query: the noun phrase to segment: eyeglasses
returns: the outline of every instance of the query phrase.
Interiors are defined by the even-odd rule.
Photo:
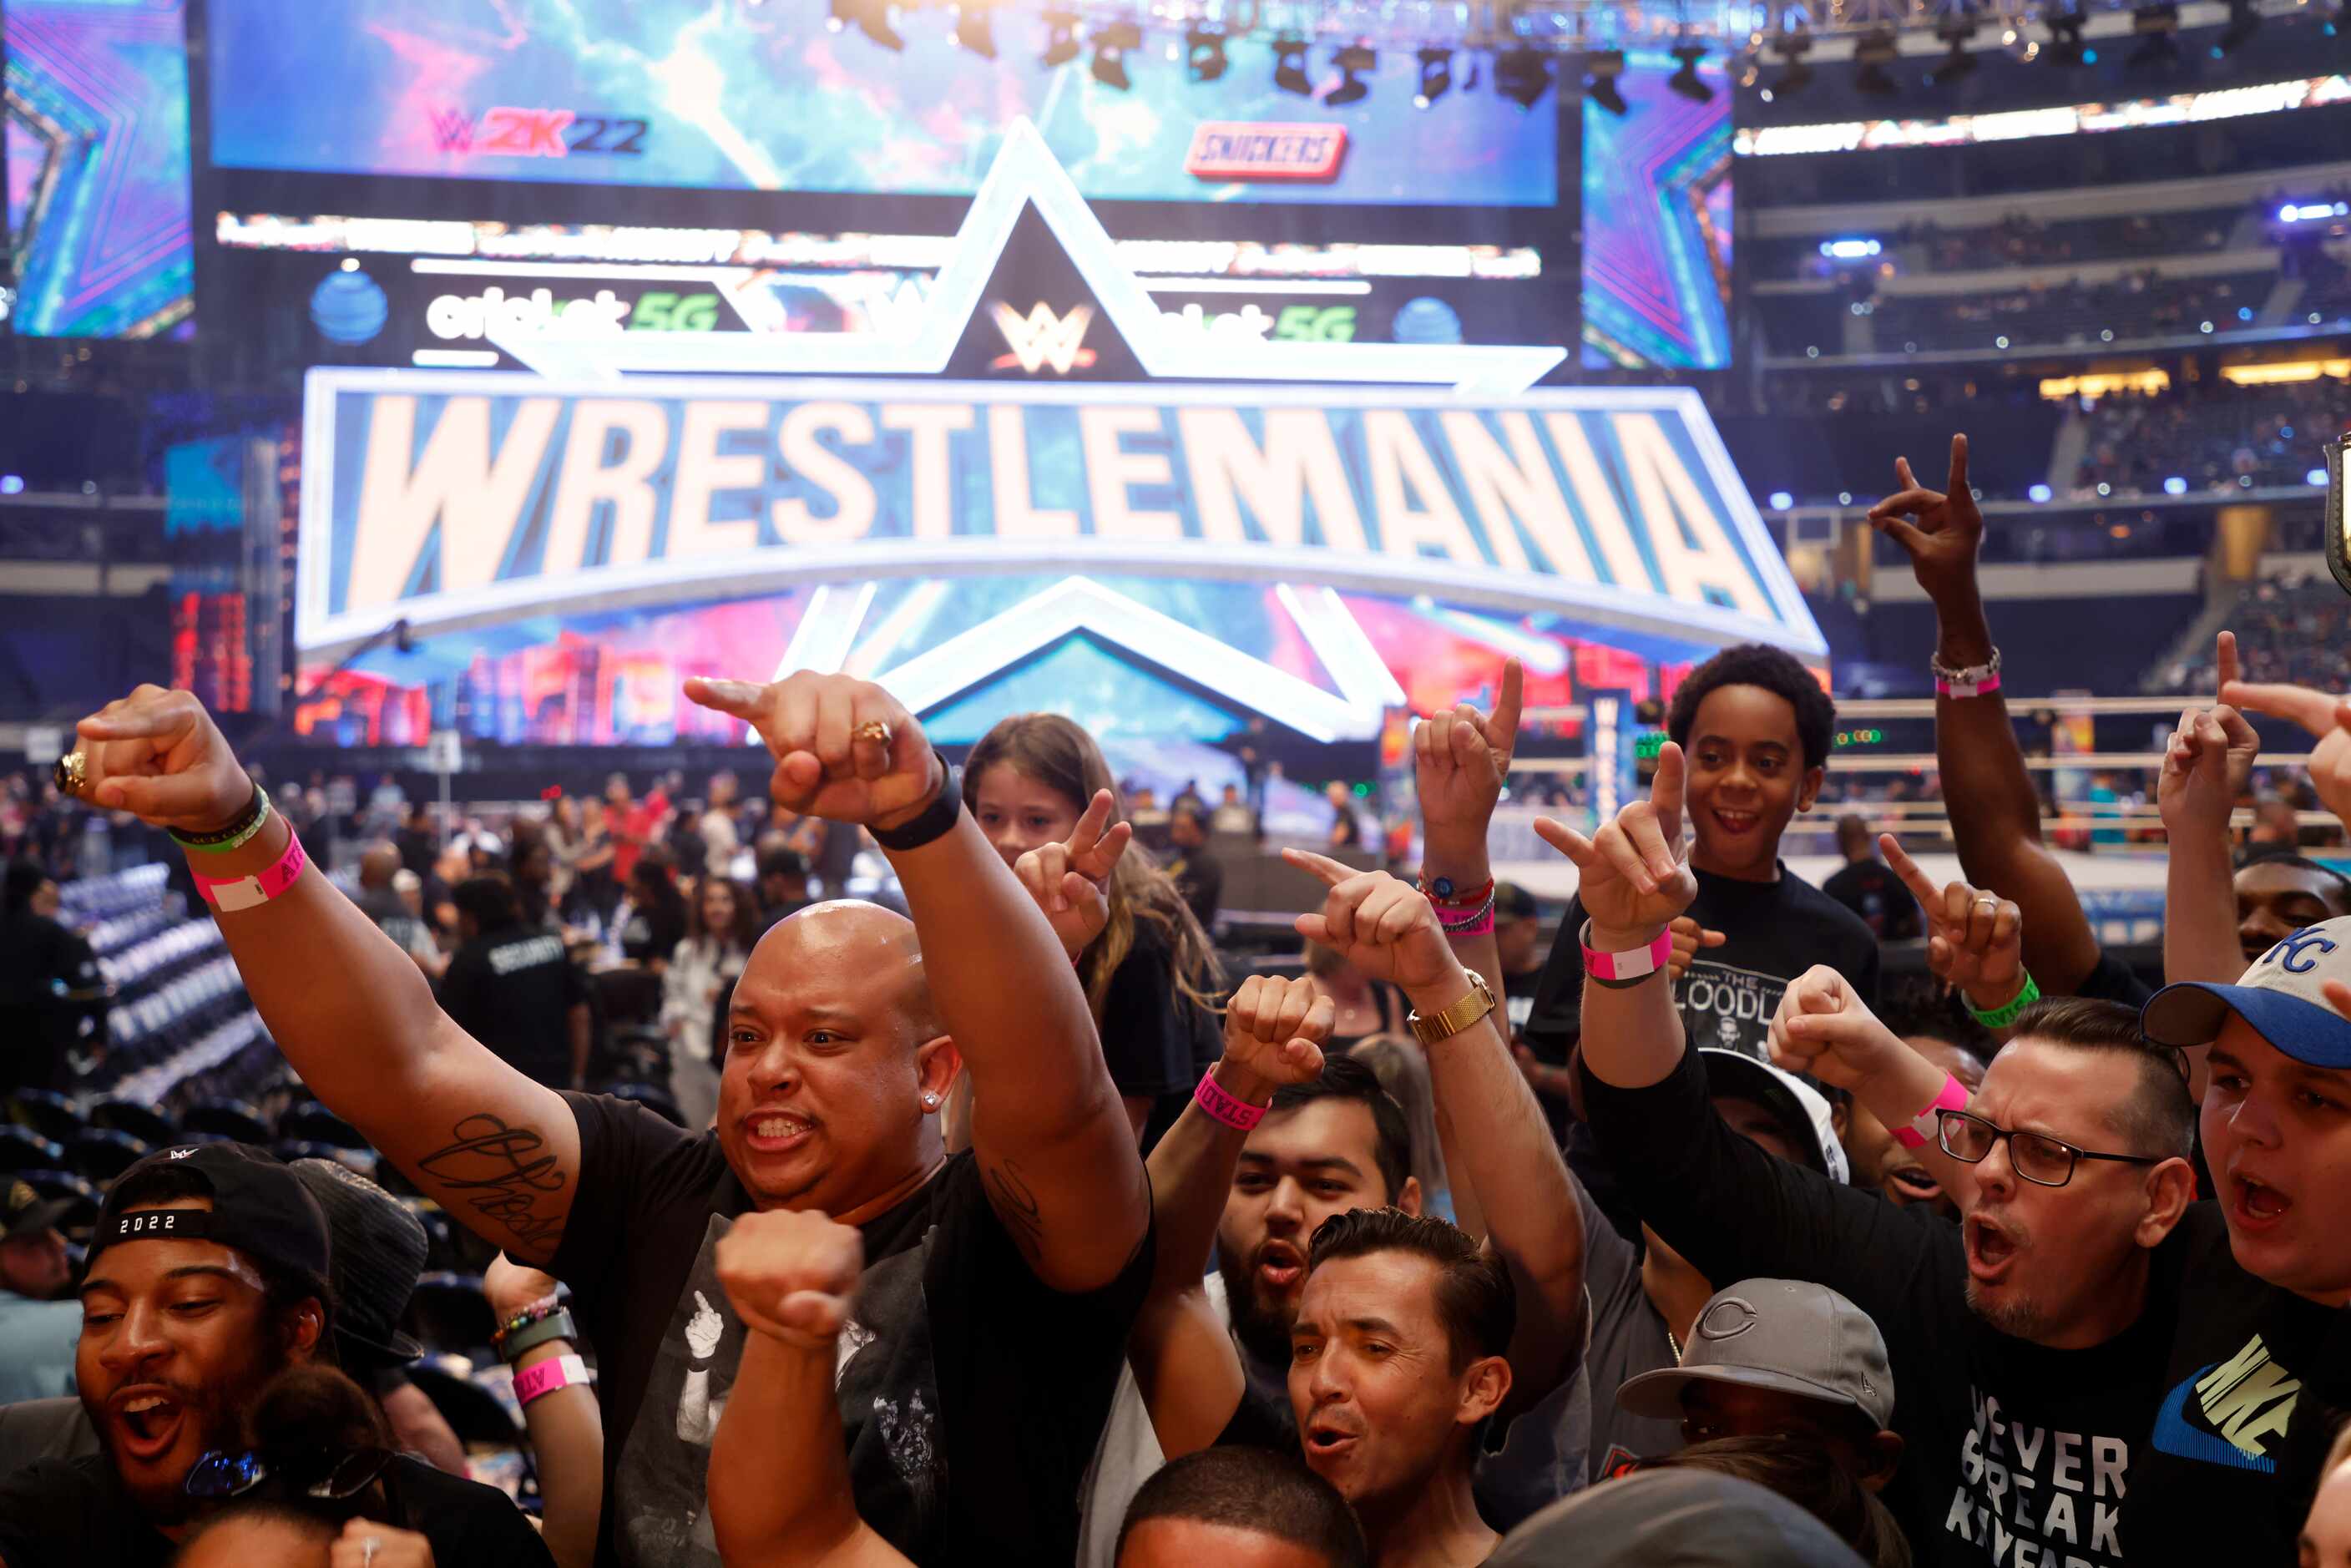
[[[296,1453],[264,1450],[206,1452],[189,1471],[183,1487],[188,1496],[217,1501],[243,1497],[274,1482],[280,1493],[338,1501],[350,1499],[375,1480],[397,1456],[382,1447],[353,1449]]]
[[[2028,1131],[2005,1129],[1967,1112],[1945,1109],[1938,1113],[1939,1145],[1950,1157],[1970,1165],[1981,1163],[1999,1142],[2007,1142],[2011,1165],[2021,1178],[2044,1186],[2062,1187],[2069,1183],[2080,1160],[2097,1160],[2148,1166],[2164,1163],[2157,1157],[2086,1151],[2050,1136]]]

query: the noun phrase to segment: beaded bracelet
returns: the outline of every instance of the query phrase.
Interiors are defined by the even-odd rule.
[[[494,1345],[502,1345],[508,1336],[562,1310],[566,1302],[560,1293],[549,1293],[527,1304],[500,1323],[493,1334]]]
[[[579,1337],[574,1321],[568,1309],[559,1308],[551,1313],[504,1336],[496,1348],[503,1359],[511,1363],[531,1349],[556,1340],[577,1342]]]
[[[212,833],[184,834],[175,830],[168,830],[170,837],[183,849],[205,852],[225,853],[239,848],[253,839],[268,821],[272,808],[265,789],[256,784],[254,794],[244,813],[228,828]]]

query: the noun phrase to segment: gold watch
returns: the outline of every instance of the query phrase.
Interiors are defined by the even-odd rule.
[[[1472,989],[1463,998],[1432,1017],[1424,1017],[1416,1010],[1409,1012],[1407,1021],[1424,1049],[1469,1028],[1495,1009],[1498,1000],[1481,976],[1473,970],[1468,974]]]

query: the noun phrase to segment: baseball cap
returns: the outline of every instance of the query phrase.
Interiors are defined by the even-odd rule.
[[[2245,1019],[2272,1047],[2306,1064],[2325,1069],[2351,1069],[2351,1023],[2326,1002],[2322,987],[2329,979],[2351,983],[2351,915],[2304,927],[2274,945],[2233,985],[2186,982],[2166,987],[2145,1005],[2140,1029],[2153,1042],[2190,1048],[2213,1042],[2231,1011]]]
[[[57,1228],[73,1205],[70,1198],[44,1199],[37,1191],[23,1179],[9,1179],[4,1203],[0,1203],[0,1217],[5,1217],[5,1237],[9,1239],[39,1235]]]
[[[1823,1096],[1792,1073],[1737,1051],[1717,1048],[1702,1048],[1698,1053],[1708,1075],[1709,1095],[1748,1100],[1762,1105],[1782,1124],[1813,1168],[1841,1185],[1849,1181],[1849,1166],[1835,1132],[1831,1107]]]
[[[1630,1414],[1659,1419],[1679,1419],[1684,1390],[1694,1382],[1709,1381],[1767,1389],[1858,1409],[1880,1428],[1887,1427],[1896,1400],[1886,1346],[1874,1320],[1842,1294],[1814,1282],[1751,1278],[1716,1292],[1700,1311],[1680,1364],[1635,1375],[1619,1385],[1617,1406]]]
[[[110,1246],[146,1239],[209,1239],[315,1280],[324,1288],[329,1277],[330,1235],[320,1207],[291,1168],[264,1149],[232,1141],[160,1149],[130,1166],[110,1187],[88,1245],[89,1266]],[[212,1197],[212,1210],[125,1213],[121,1195],[134,1190],[141,1175],[157,1166],[171,1166],[192,1176]]]
[[[398,1326],[428,1256],[429,1241],[421,1220],[381,1186],[333,1160],[305,1157],[289,1167],[323,1210],[330,1237],[331,1282],[337,1303],[335,1333],[347,1366],[357,1361],[413,1364],[424,1354],[424,1347]]]
[[[1497,921],[1506,922],[1537,917],[1539,911],[1537,900],[1528,890],[1513,883],[1497,882],[1494,892],[1494,916]]]
[[[1488,1561],[1488,1568],[1863,1568],[1863,1560],[1822,1521],[1797,1504],[1750,1480],[1697,1469],[1660,1469],[1588,1488],[1543,1509],[1510,1531]]]

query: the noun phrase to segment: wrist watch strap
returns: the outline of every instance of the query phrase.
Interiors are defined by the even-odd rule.
[[[1421,1045],[1426,1048],[1469,1028],[1497,1007],[1496,998],[1481,976],[1471,970],[1468,976],[1472,988],[1462,998],[1434,1016],[1425,1017],[1416,1010],[1409,1012],[1406,1019]]]
[[[903,852],[920,848],[952,831],[964,810],[956,771],[934,752],[932,756],[937,763],[941,782],[937,792],[922,812],[899,827],[887,830],[869,826],[868,831],[884,851]]]

